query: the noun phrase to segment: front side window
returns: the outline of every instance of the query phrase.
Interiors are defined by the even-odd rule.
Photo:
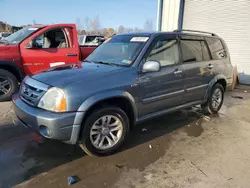
[[[66,37],[62,29],[55,29],[46,32],[40,35],[34,39],[40,48],[68,48],[68,43],[66,39]]]
[[[134,40],[135,37],[128,35],[124,35],[126,36],[118,36],[112,37],[112,39],[107,42],[105,42],[90,54],[86,60],[86,61],[95,62],[104,62],[112,64],[128,66],[128,65],[132,64],[135,59],[138,55],[145,44],[147,42],[136,40]]]
[[[181,44],[182,54],[183,61],[184,63],[193,62],[199,62],[203,60],[202,50],[201,41],[189,40],[181,40]]]
[[[211,38],[207,37],[206,40],[208,44],[209,48],[211,52],[212,58],[213,60],[217,60],[225,58],[226,54],[225,56],[225,51],[222,44],[220,40],[216,38]]]
[[[159,40],[153,48],[149,54],[146,60],[147,61],[158,61],[161,65],[162,67],[166,66],[173,65],[179,62],[178,43],[178,41],[177,40],[165,39],[163,40]]]

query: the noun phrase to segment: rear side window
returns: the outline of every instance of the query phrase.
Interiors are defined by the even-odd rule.
[[[201,41],[189,40],[181,40],[181,45],[183,60],[184,64],[186,62],[198,62],[203,60],[202,49]]]
[[[217,60],[222,59],[226,57],[225,51],[222,44],[220,40],[216,38],[206,38],[207,42],[208,45],[211,52],[212,58],[213,60]]]

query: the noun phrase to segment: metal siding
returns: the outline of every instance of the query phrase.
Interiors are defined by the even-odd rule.
[[[232,64],[237,65],[239,76],[240,83],[245,84],[250,84],[250,36],[249,38],[250,30],[250,0],[189,0],[185,0],[184,14],[183,23],[183,29],[191,29],[208,31],[216,33],[224,39],[229,49]]]
[[[162,6],[162,15],[161,30],[164,31],[172,31],[178,29],[179,10],[180,8],[180,0],[164,0]]]

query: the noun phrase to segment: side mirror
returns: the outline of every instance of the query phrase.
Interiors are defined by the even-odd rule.
[[[28,49],[38,49],[39,48],[39,44],[37,43],[35,39],[32,39],[26,46],[25,48]]]
[[[142,72],[156,72],[160,71],[160,67],[161,67],[159,62],[157,61],[149,61],[145,62],[142,68]]]

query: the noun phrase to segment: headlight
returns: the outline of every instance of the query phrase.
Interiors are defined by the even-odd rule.
[[[38,104],[38,107],[46,110],[57,112],[65,112],[67,110],[66,99],[64,91],[58,88],[52,87],[54,88],[49,89],[43,96],[40,100]]]

